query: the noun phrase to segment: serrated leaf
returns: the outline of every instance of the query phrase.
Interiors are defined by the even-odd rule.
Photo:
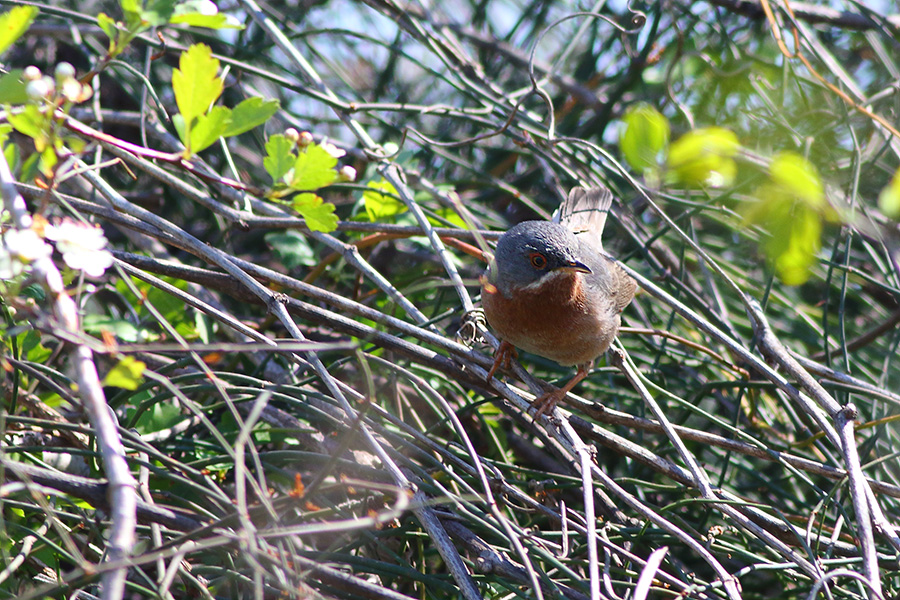
[[[370,181],[367,185],[367,190],[362,193],[366,213],[370,221],[373,222],[393,217],[408,210],[407,205],[397,198],[397,191],[391,183],[382,178],[380,181]]]
[[[668,162],[668,174],[670,179],[689,186],[706,185],[717,187],[728,185],[733,181],[736,174],[736,165],[733,159],[739,148],[739,143],[735,134],[729,130],[719,127],[710,127],[690,131],[674,142],[669,149]]]
[[[292,206],[306,221],[307,226],[313,231],[328,232],[334,231],[337,227],[338,221],[337,216],[333,214],[335,208],[333,204],[324,202],[322,198],[315,194],[311,193],[302,193],[294,197],[292,201]]]
[[[224,133],[228,127],[232,113],[230,109],[220,106],[215,106],[207,114],[199,116],[191,129],[189,150],[193,153],[198,153],[216,142]]]
[[[668,145],[670,132],[669,123],[665,116],[648,104],[640,104],[628,111],[623,120],[624,126],[620,139],[620,148],[624,157],[631,167],[640,172],[656,167],[660,152]]]
[[[900,220],[900,169],[895,173],[889,185],[883,189],[879,195],[878,202],[879,208],[886,216],[895,220]]]
[[[244,100],[237,105],[232,111],[232,118],[228,128],[224,134],[225,138],[241,134],[262,124],[278,111],[280,103],[276,100],[265,100],[259,97],[252,97]]]
[[[25,84],[23,80],[23,70],[16,69],[0,77],[0,104],[25,104],[28,100],[25,90]]]
[[[297,157],[293,153],[294,144],[282,134],[275,134],[270,137],[265,146],[266,152],[266,156],[263,161],[264,168],[273,180],[276,184],[292,169]]]
[[[317,144],[311,144],[299,153],[294,164],[294,171],[292,179],[289,185],[292,189],[302,191],[313,191],[332,184],[337,180],[337,172],[335,168],[338,160]]]
[[[39,12],[38,8],[33,6],[17,6],[4,13],[0,14],[0,55],[4,52],[18,40],[28,29]]]
[[[219,68],[219,61],[212,57],[212,51],[210,47],[204,44],[195,44],[186,51],[182,53],[179,62],[179,68],[173,72],[172,83],[179,111],[189,129],[193,119],[205,113],[209,108],[219,97],[223,91],[224,83],[223,79],[217,75]]]
[[[116,387],[132,391],[139,388],[143,380],[143,373],[147,365],[131,356],[125,356],[107,374],[103,381],[103,386]]]

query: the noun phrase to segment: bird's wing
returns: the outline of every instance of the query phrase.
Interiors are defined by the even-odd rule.
[[[589,188],[576,187],[571,190],[568,197],[554,215],[553,220],[562,224],[577,234],[579,238],[602,252],[602,234],[612,201],[612,194],[605,186]]]

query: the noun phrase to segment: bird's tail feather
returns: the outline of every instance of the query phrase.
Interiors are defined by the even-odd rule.
[[[612,201],[612,193],[604,185],[590,188],[576,187],[571,190],[567,198],[553,216],[553,220],[564,225],[577,234],[582,239],[602,251],[602,243],[601,239],[606,220]]]

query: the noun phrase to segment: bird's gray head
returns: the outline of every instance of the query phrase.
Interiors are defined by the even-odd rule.
[[[509,295],[512,290],[539,286],[546,281],[560,273],[571,272],[591,273],[591,271],[576,255],[580,248],[580,242],[570,230],[556,223],[539,221],[529,221],[518,224],[509,230],[500,238],[488,270],[488,280],[505,295]]]

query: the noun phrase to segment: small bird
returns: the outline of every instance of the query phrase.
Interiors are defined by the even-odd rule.
[[[486,319],[501,341],[489,377],[515,353],[515,347],[555,361],[563,366],[578,365],[577,373],[565,386],[536,399],[537,417],[551,409],[587,375],[594,360],[609,348],[620,326],[620,314],[633,298],[638,285],[618,263],[603,251],[601,236],[612,200],[612,193],[605,187],[586,188],[574,187],[554,217],[554,221],[529,221],[518,224],[501,236],[481,282],[483,307]]]

